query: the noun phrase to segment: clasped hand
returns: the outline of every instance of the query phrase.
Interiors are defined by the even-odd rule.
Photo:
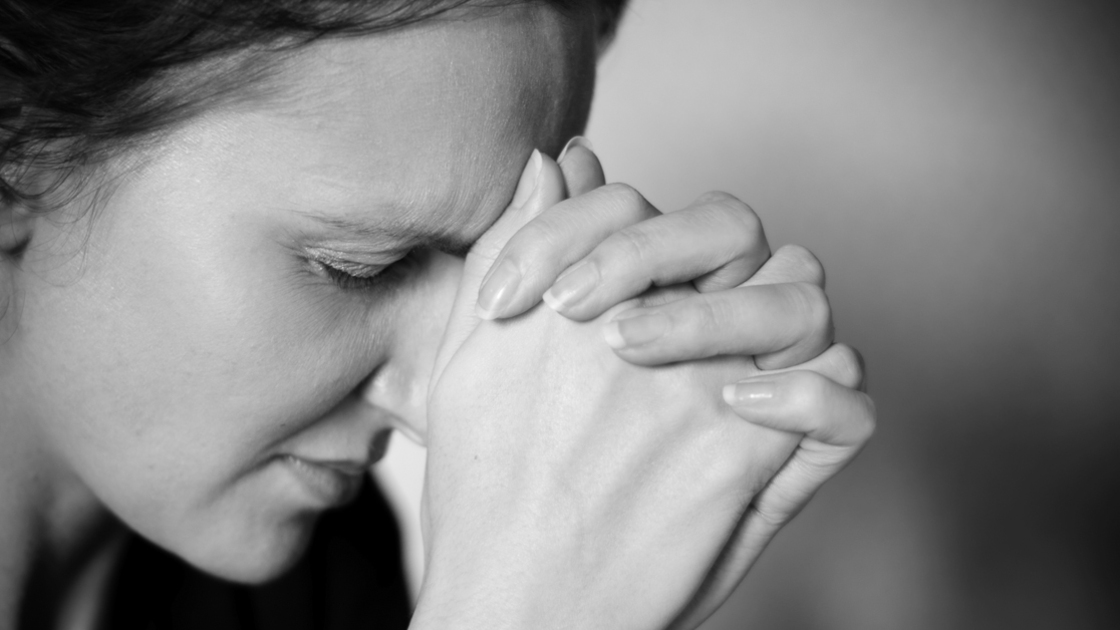
[[[695,627],[724,601],[774,534],[868,440],[874,425],[873,405],[863,392],[860,360],[852,349],[832,343],[831,318],[823,292],[823,272],[811,253],[788,247],[771,256],[758,220],[749,208],[727,195],[709,193],[685,210],[662,215],[628,186],[605,186],[598,160],[578,141],[557,162],[534,152],[508,210],[471,250],[433,374],[428,399],[428,457],[424,517],[428,567],[415,620],[416,626],[634,628]]]

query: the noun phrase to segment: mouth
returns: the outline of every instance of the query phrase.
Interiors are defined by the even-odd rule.
[[[314,502],[324,508],[337,507],[349,502],[357,495],[370,464],[351,460],[315,460],[288,454],[277,457],[276,462],[285,469],[297,483],[300,490]]]

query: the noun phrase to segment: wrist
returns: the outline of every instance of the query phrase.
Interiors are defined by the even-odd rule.
[[[557,630],[570,627],[587,628],[586,624],[574,623],[584,598],[573,584],[554,579],[563,572],[541,553],[543,544],[529,545],[536,553],[528,553],[523,546],[512,542],[513,535],[473,537],[474,543],[468,546],[455,545],[443,548],[433,543],[411,628],[417,629],[494,630]]]
[[[477,570],[443,572],[430,566],[424,580],[410,626],[410,630],[514,630],[520,628],[537,627],[517,611],[518,595],[497,584],[496,578],[480,575]],[[525,599],[522,592],[520,599]]]

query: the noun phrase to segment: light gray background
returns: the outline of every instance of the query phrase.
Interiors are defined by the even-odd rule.
[[[871,445],[778,539],[730,602],[706,628],[798,629],[1117,628],[1120,620],[1120,369],[1120,3],[989,0],[636,0],[603,66],[589,134],[612,179],[630,182],[663,210],[683,206],[705,189],[724,189],[747,201],[762,217],[772,244],[801,243],[817,253],[826,266],[839,337],[864,351],[881,426]]]

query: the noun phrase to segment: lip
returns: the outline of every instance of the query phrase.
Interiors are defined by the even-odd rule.
[[[347,460],[315,460],[287,454],[278,457],[276,461],[297,481],[299,486],[312,500],[325,508],[343,505],[353,499],[359,490],[368,467],[366,463]]]

